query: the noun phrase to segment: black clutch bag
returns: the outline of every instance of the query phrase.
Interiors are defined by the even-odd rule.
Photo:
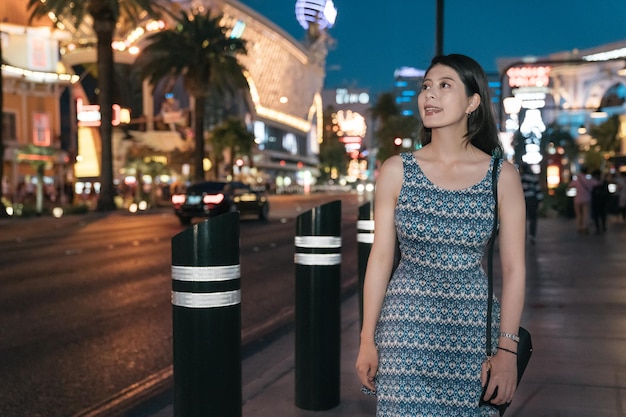
[[[519,338],[517,354],[517,384],[519,384],[532,354],[532,342],[530,334],[527,330],[520,326],[518,334]],[[510,403],[498,405],[490,403],[497,395],[497,387],[489,401],[484,400],[485,393],[489,382],[489,372],[488,374],[487,382],[484,386],[481,395],[479,403],[480,406],[491,406],[498,409],[500,416],[503,416]]]
[[[491,237],[489,242],[488,251],[488,303],[487,314],[486,337],[486,349],[487,357],[491,357],[491,323],[493,296],[493,248],[495,239],[497,234],[498,214],[497,181],[497,170],[498,158],[494,162],[492,170],[492,188],[495,201],[494,218]],[[524,328],[520,327],[518,333],[519,337],[517,355],[517,384],[519,384],[533,352],[531,336],[529,332]],[[488,402],[484,398],[489,381],[490,374],[488,372],[487,382],[483,388],[479,402],[479,406],[490,406],[498,409],[500,416],[503,416],[510,403],[499,405],[490,403],[497,395],[497,388]]]

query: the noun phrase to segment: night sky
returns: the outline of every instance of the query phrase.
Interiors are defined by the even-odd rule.
[[[482,0],[463,1],[447,0],[444,7],[444,32],[443,47],[444,53],[463,53],[476,59],[487,72],[497,72],[496,58],[529,56],[540,56],[576,49],[588,49],[614,42],[626,40],[626,0],[604,0],[598,3],[585,0],[528,0],[522,1]],[[388,0],[379,2],[371,0],[333,0],[338,12],[335,26],[328,31],[335,44],[327,58],[326,88],[345,87],[368,88],[374,93],[392,90],[394,69],[404,66],[426,68],[435,51],[436,0]],[[305,33],[295,18],[295,0],[239,0],[278,25],[298,40],[303,40]]]

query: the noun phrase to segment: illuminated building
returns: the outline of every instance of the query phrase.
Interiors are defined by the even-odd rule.
[[[404,116],[410,116],[419,117],[418,105],[417,100],[423,80],[425,70],[408,67],[403,67],[398,69],[394,73],[394,86],[393,93],[395,98],[395,102],[401,115]]]
[[[370,107],[371,107],[369,90],[364,89],[337,88],[324,90],[322,96],[325,108],[331,108],[333,112],[332,117],[333,127],[344,144],[345,148],[351,159],[348,169],[348,181],[353,181],[373,178],[373,173],[375,157],[373,143],[373,122],[370,115]]]
[[[210,10],[223,16],[222,24],[231,29],[229,35],[243,38],[247,43],[247,54],[238,57],[243,67],[250,87],[248,94],[221,111],[221,119],[233,115],[240,117],[255,136],[256,145],[253,160],[238,168],[238,173],[260,183],[270,183],[297,191],[317,178],[319,144],[322,139],[322,90],[327,49],[325,31],[320,29],[314,34],[310,33],[306,43],[297,41],[282,29],[251,9],[235,0],[205,1],[172,1],[172,7]],[[126,89],[130,100],[121,94],[114,98],[117,105],[128,110],[130,125],[124,129],[118,127],[113,130],[113,165],[116,181],[123,181],[126,149],[134,143],[144,144],[161,155],[174,150],[186,151],[193,142],[188,136],[191,131],[189,114],[192,103],[178,80],[160,83],[153,89],[144,82],[128,77]],[[96,117],[98,110],[93,110],[96,83],[86,70],[87,65],[96,63],[95,34],[88,23],[76,28],[69,22],[59,19],[64,28],[61,39],[56,39],[62,63],[69,71],[81,76],[81,82],[73,85],[66,101],[71,103],[49,111],[53,136],[61,136],[77,154],[76,180],[97,181],[99,174],[99,131],[97,127],[78,123]],[[136,27],[117,34],[112,45],[117,68],[130,68],[150,32],[166,29],[168,22],[145,20]],[[3,3],[7,9],[25,9],[26,5],[20,0],[8,0]],[[30,133],[20,134],[20,142],[29,143]],[[208,120],[211,128],[220,123],[220,118]],[[82,112],[76,113],[77,99],[82,100]],[[73,125],[62,134],[60,125]],[[181,178],[185,177],[184,170],[176,166]],[[59,103],[59,93],[50,97]],[[5,84],[10,77],[4,68]],[[222,172],[208,175],[224,176]],[[22,114],[14,118],[21,122]],[[7,62],[11,62],[11,57],[5,56]],[[24,23],[28,17],[24,10]]]
[[[63,188],[65,181],[72,181],[72,168],[71,155],[73,150],[62,125],[60,115],[63,105],[67,104],[67,89],[78,78],[68,73],[58,60],[58,43],[65,35],[48,27],[29,27],[24,3],[16,1],[11,4],[5,1],[0,4],[0,28],[2,47],[2,78],[3,90],[2,135],[4,147],[3,164],[3,195],[13,202],[35,202],[37,184],[42,185],[42,192],[52,199],[63,198],[64,194],[58,195],[58,190]],[[42,177],[43,183],[39,183],[38,172]]]
[[[328,29],[334,25],[337,13],[332,0],[297,0],[296,3],[295,8],[296,18],[304,30],[309,30],[313,24],[318,30]]]
[[[571,52],[556,53],[545,57],[510,59],[498,61],[502,77],[502,123],[501,128],[504,144],[511,149],[511,141],[514,133],[518,131],[525,137],[525,146],[524,153],[516,157],[532,165],[539,164],[547,155],[542,154],[539,146],[541,137],[548,126],[554,123],[570,133],[582,150],[591,139],[586,133],[589,127],[600,124],[613,115],[618,115],[620,122],[621,155],[626,154],[626,108],[626,40],[586,50],[575,50]],[[570,170],[574,168],[575,161],[568,161],[564,158],[556,158],[563,161],[563,166],[558,167],[560,176],[564,179],[569,178]],[[556,182],[553,168],[550,174],[552,183]],[[555,144],[554,152],[559,152],[559,144]]]

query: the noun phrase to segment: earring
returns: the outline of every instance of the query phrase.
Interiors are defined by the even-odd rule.
[[[468,119],[469,119],[472,113],[471,112],[467,112],[466,115]]]

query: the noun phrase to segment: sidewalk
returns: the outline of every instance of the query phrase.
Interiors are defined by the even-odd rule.
[[[578,236],[572,219],[540,219],[537,245],[527,247],[527,296],[523,324],[533,335],[534,353],[516,396],[506,417],[626,417],[626,224],[611,222],[607,234]],[[295,407],[294,360],[294,335],[292,330],[243,361],[243,417],[373,417],[375,413],[375,400],[360,393],[354,367],[358,345],[358,298],[354,294],[342,303],[341,401],[339,407],[326,411],[306,411]],[[170,393],[127,416],[135,417],[173,417],[174,411]]]

